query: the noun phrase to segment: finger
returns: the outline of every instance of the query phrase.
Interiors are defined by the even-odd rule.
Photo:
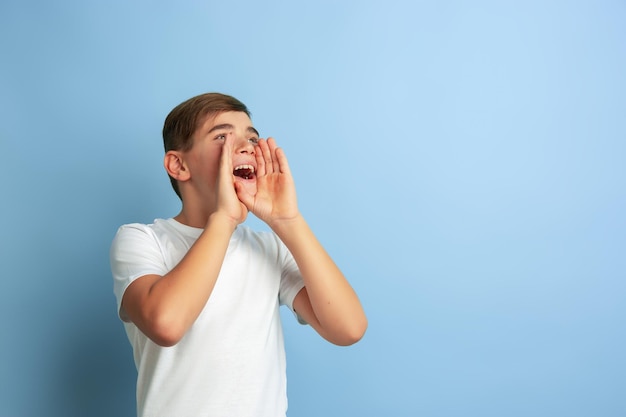
[[[226,137],[223,145],[221,151],[219,166],[218,179],[219,183],[224,186],[231,186],[234,180],[232,160],[233,148],[233,144],[234,138],[229,133]]]
[[[276,148],[276,158],[279,165],[279,168],[280,172],[288,175],[291,176],[291,173],[287,158],[283,149],[281,148]]]
[[[241,203],[247,211],[252,211],[254,204],[254,196],[248,192],[244,186],[240,182],[235,182],[235,189],[237,197]]]
[[[267,145],[270,151],[270,154],[272,158],[272,160],[275,164],[277,162],[276,157],[276,148],[278,148],[278,146],[276,146],[276,140],[273,139],[275,138],[267,138]]]
[[[268,146],[270,147],[273,157],[273,161],[275,168],[275,172],[285,173],[290,174],[290,168],[289,168],[286,156],[282,148],[278,147],[274,139],[272,138],[268,138]]]
[[[232,175],[232,163],[233,143],[233,139],[232,135],[228,134],[227,133],[224,143],[222,147],[222,151],[220,159],[220,165],[224,171],[228,169]]]
[[[267,138],[269,140],[260,142],[258,148],[260,148],[266,174],[271,174],[274,172],[274,168],[273,164],[271,151],[268,144],[271,138]]]
[[[259,139],[256,149],[255,154],[255,159],[257,164],[256,173],[257,177],[265,176],[266,172],[265,165],[265,160],[263,156],[262,148],[261,145],[266,141],[263,139]]]

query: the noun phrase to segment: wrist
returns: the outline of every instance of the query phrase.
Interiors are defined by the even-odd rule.
[[[300,212],[293,217],[277,219],[269,223],[268,224],[273,231],[279,236],[295,231],[306,225],[306,223]]]
[[[207,221],[206,228],[217,225],[225,227],[232,233],[240,222],[227,214],[219,211],[217,211],[211,214],[210,214]]]

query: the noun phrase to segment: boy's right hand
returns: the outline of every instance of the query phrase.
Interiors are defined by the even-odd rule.
[[[227,134],[223,145],[219,164],[218,176],[216,180],[216,208],[215,213],[224,215],[236,225],[242,223],[246,218],[248,213],[248,209],[239,199],[235,190],[235,181],[233,173],[232,154],[233,156],[233,143],[234,139],[232,134]]]

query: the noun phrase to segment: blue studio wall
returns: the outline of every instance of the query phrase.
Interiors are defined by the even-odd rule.
[[[2,152],[1,271],[0,417],[134,416],[135,372],[131,350],[116,314],[108,261],[108,248],[118,225],[175,215],[180,207],[163,170],[160,130],[168,110],[185,99],[208,90],[232,94],[248,104],[262,136],[274,135],[286,151],[295,176],[301,210],[362,298],[371,324],[363,341],[350,348],[333,347],[285,314],[291,416],[455,416],[614,417],[626,415],[626,255],[626,3],[622,1],[348,1],[344,2],[90,1],[10,1],[0,3],[0,140]]]

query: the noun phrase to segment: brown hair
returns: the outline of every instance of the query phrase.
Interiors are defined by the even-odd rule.
[[[231,111],[245,112],[250,118],[250,112],[244,104],[235,98],[230,96],[218,93],[206,93],[189,99],[175,107],[168,115],[165,120],[163,130],[163,141],[166,154],[170,150],[188,151],[193,145],[192,137],[199,125],[209,116],[217,115],[222,112]],[[170,176],[170,180],[175,192],[178,196],[182,200],[177,181]]]

